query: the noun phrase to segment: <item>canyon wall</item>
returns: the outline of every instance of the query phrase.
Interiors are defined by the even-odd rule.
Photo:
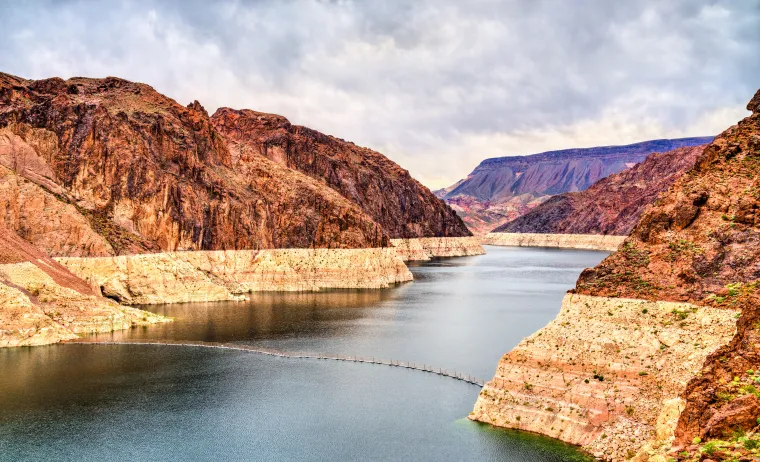
[[[644,160],[651,153],[668,151],[681,147],[703,145],[712,141],[709,137],[666,140],[652,140],[624,146],[611,146],[553,151],[530,155],[493,158],[482,161],[468,176],[449,187],[436,191],[436,195],[446,201],[464,220],[468,227],[478,235],[484,234],[503,224],[518,218],[554,195],[585,190],[601,179],[615,173],[623,171]]]
[[[243,109],[219,108],[211,118],[211,122],[221,135],[227,139],[233,156],[243,158],[266,159],[299,172],[334,190],[350,201],[356,204],[387,232],[391,238],[461,237],[472,235],[458,215],[427,188],[412,178],[407,171],[380,153],[306,127],[292,125],[285,117]]]
[[[494,229],[493,233],[593,234],[603,234],[627,236],[636,224],[646,208],[654,202],[660,193],[667,190],[685,172],[693,167],[705,146],[679,148],[663,153],[653,153],[642,162],[630,168],[602,179],[584,191],[566,193],[554,196],[518,218]]]
[[[583,234],[549,234],[515,233],[492,232],[482,237],[479,241],[485,245],[529,247],[541,247],[594,250],[615,251],[619,246],[625,240],[625,236]]]
[[[402,260],[407,261],[422,261],[429,260],[434,257],[451,257],[481,255],[485,252],[477,237],[470,236],[467,237],[413,238],[391,239],[391,243],[395,246],[396,251]]]
[[[641,451],[640,460],[647,460],[645,451],[673,443],[675,426],[683,403],[680,397],[690,380],[698,374],[706,358],[735,334],[737,311],[695,306],[690,304],[567,294],[557,317],[545,327],[525,339],[499,362],[495,376],[482,389],[470,418],[496,425],[541,433],[582,447],[596,456],[611,460],[628,460]]]
[[[498,425],[532,430],[581,445],[602,459],[643,461],[755,460],[760,442],[757,426],[760,418],[759,366],[760,362],[760,90],[747,105],[752,114],[722,133],[706,147],[693,166],[647,208],[619,249],[594,268],[584,270],[556,320],[527,339],[502,359],[494,379],[485,387],[471,417]]]
[[[244,294],[257,291],[316,291],[332,288],[357,289],[373,289],[390,287],[394,284],[412,280],[411,273],[392,247],[369,249],[289,249],[176,252],[92,258],[65,257],[56,259],[75,274],[101,290],[103,295],[126,304],[145,304],[190,302],[224,300],[242,300]]]

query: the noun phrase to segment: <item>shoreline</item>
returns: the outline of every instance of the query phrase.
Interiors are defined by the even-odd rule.
[[[736,329],[736,310],[710,308],[684,303],[590,296],[568,293],[563,300],[561,311],[553,321],[523,340],[500,360],[494,377],[485,384],[468,418],[500,427],[531,431],[572,444],[601,459],[645,461],[667,451],[674,441],[674,430],[685,404],[681,396],[688,382],[700,372],[706,357],[731,340]]]
[[[486,253],[477,236],[467,236],[465,237],[439,237],[405,238],[391,239],[391,242],[400,258],[404,261],[426,261],[438,257],[454,257],[482,255]]]
[[[280,249],[258,250],[194,251],[169,252],[108,257],[65,257],[54,259],[107,297],[128,305],[244,300],[246,293],[268,291],[284,292],[297,291],[318,291],[326,289],[378,289],[413,280],[412,274],[393,248],[369,248],[365,249]]]
[[[480,237],[480,244],[486,245],[524,247],[540,247],[570,249],[595,250],[614,252],[623,242],[628,236],[581,234],[554,234],[510,233],[488,233],[487,235]]]

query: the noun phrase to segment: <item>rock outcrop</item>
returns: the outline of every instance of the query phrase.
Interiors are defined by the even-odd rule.
[[[233,157],[250,158],[266,158],[280,165],[300,172],[333,189],[352,202],[357,204],[393,238],[452,237],[462,237],[472,235],[462,221],[453,210],[437,198],[425,187],[411,177],[407,171],[379,153],[305,127],[293,125],[283,116],[252,111],[221,108],[211,117],[212,125],[228,140]]]
[[[96,294],[89,285],[39,250],[5,228],[0,227],[0,347],[27,346],[47,344],[77,338],[79,333],[106,332],[168,321],[163,317],[137,309],[121,306]]]
[[[758,92],[747,107],[754,113],[721,134],[706,148],[693,169],[681,177],[669,192],[660,196],[653,207],[646,211],[619,252],[610,256],[597,267],[582,274],[577,285],[577,292],[598,295],[614,294],[650,299],[688,301],[696,304],[741,310],[736,336],[708,358],[700,374],[693,378],[683,395],[686,405],[678,423],[676,445],[684,446],[706,430],[711,419],[720,412],[727,400],[753,393],[755,377],[747,372],[758,368],[760,361],[760,294],[757,289],[760,276],[760,113],[757,108]]]
[[[584,191],[567,193],[554,196],[518,218],[494,229],[493,233],[593,234],[627,236],[638,221],[645,209],[654,202],[660,193],[667,190],[683,173],[692,167],[703,150],[704,146],[683,147],[664,153],[655,153],[650,155],[642,162],[630,168],[602,179]]]
[[[617,250],[620,244],[622,244],[627,236],[583,234],[548,234],[492,232],[481,238],[480,242],[485,245],[529,247],[542,247],[576,249],[612,251]]]
[[[598,457],[614,460],[627,460],[639,452],[643,444],[649,441],[654,445],[672,444],[676,418],[668,417],[689,382],[701,369],[706,357],[732,338],[736,330],[735,319],[737,311],[695,306],[690,304],[567,294],[560,313],[549,325],[527,338],[501,359],[494,377],[482,390],[470,418],[496,425],[541,433],[582,447]]]
[[[224,137],[215,130],[206,111],[196,102],[185,108],[146,85],[111,77],[103,79],[74,78],[66,81],[57,78],[33,81],[0,74],[0,165],[15,194],[1,197],[0,209],[6,209],[6,225],[34,244],[58,257],[77,254],[49,236],[85,236],[94,243],[75,249],[80,256],[102,256],[160,251],[283,248],[375,248],[389,245],[387,233],[355,204],[316,180],[261,156],[252,158],[230,151]],[[46,212],[44,206],[50,203],[54,205]]]
[[[391,241],[395,248],[396,252],[403,261],[422,261],[429,260],[434,257],[452,257],[482,255],[485,252],[477,237],[471,236],[469,237],[448,237],[426,238],[414,238],[392,239]]]
[[[326,288],[379,288],[412,278],[397,256],[389,237],[413,239],[424,237],[459,238],[471,235],[457,215],[404,170],[379,153],[287,122],[280,116],[222,109],[212,119],[197,100],[185,107],[146,85],[112,77],[28,80],[0,73],[0,223],[52,257],[59,257],[114,299],[127,303],[146,303],[233,299],[250,290],[318,290]],[[483,252],[475,241],[452,245],[424,241],[425,257]]]
[[[760,90],[747,107],[754,113],[720,135],[702,152],[694,167],[685,173],[646,210],[622,246],[595,268],[584,271],[558,318],[543,331],[531,337],[503,359],[496,378],[505,377],[511,381],[491,381],[482,394],[473,418],[508,426],[528,425],[535,430],[584,445],[604,459],[644,461],[687,460],[752,460],[754,448],[760,447],[756,418],[760,357],[760,119]],[[585,403],[598,396],[583,386],[604,382],[607,396],[621,396],[599,407],[603,420],[591,421],[595,413],[569,414],[549,404],[542,413],[533,410],[548,396],[566,403]],[[561,375],[562,381],[539,382],[544,364]],[[594,375],[573,386],[579,363],[585,374],[590,363]],[[596,300],[587,312],[572,309],[577,300]],[[611,322],[625,314],[620,324],[602,326],[606,315]],[[652,370],[657,370],[654,394],[650,395]],[[519,394],[516,376],[526,381]],[[657,321],[645,329],[641,322]],[[631,375],[640,366],[639,379]],[[566,429],[557,433],[557,421]],[[544,334],[555,340],[545,343]],[[643,405],[646,413],[638,414]]]
[[[386,288],[398,283],[412,280],[412,275],[393,248],[369,249],[283,249],[261,250],[194,251],[93,258],[57,258],[59,262],[75,274],[101,290],[104,295],[125,304],[145,304],[232,300],[241,300],[246,293],[262,291],[317,291],[328,288],[363,289]]]
[[[464,218],[466,224],[477,234],[484,234],[526,213],[553,195],[584,190],[601,179],[624,170],[642,161],[651,153],[668,151],[681,147],[701,145],[711,142],[709,137],[666,140],[653,140],[625,146],[612,146],[554,151],[526,156],[502,157],[483,160],[468,177],[447,188],[435,192],[450,205]]]

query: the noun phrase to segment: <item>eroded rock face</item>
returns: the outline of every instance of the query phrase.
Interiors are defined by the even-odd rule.
[[[317,291],[328,288],[367,289],[385,288],[394,284],[411,280],[413,276],[393,248],[371,249],[290,249],[176,252],[96,258],[58,258],[59,262],[81,278],[100,288],[104,295],[127,304],[175,303],[226,300],[243,300],[242,294],[258,291]]]
[[[575,292],[592,295],[616,295],[658,300],[686,301],[697,304],[741,311],[735,336],[708,358],[699,374],[691,380],[682,396],[686,403],[676,431],[676,445],[687,446],[694,437],[706,433],[712,419],[721,413],[726,402],[752,393],[748,386],[754,386],[754,377],[747,373],[760,365],[760,294],[757,287],[760,274],[760,117],[756,95],[747,107],[754,113],[718,136],[704,151],[693,168],[685,174],[645,212],[620,250],[606,259],[594,269],[583,271]]]
[[[305,127],[295,126],[282,116],[251,111],[220,108],[211,118],[214,127],[228,140],[234,157],[239,163],[258,162],[262,156],[276,163],[303,173],[330,187],[352,202],[357,204],[393,238],[450,237],[461,237],[472,235],[460,218],[425,187],[411,177],[407,171],[379,153]]]
[[[436,191],[437,195],[449,203],[464,217],[466,224],[478,234],[484,234],[526,213],[554,195],[585,190],[601,179],[630,167],[642,161],[651,153],[668,151],[681,147],[701,145],[711,142],[711,137],[665,140],[653,140],[625,146],[612,146],[554,151],[531,155],[485,159],[467,177],[448,188]],[[537,232],[557,232],[546,230]]]
[[[631,168],[604,178],[582,192],[566,193],[554,196],[520,217],[497,228],[492,232],[501,233],[589,234],[616,235],[627,236],[636,224],[647,206],[653,203],[661,192],[665,191],[686,171],[692,167],[705,146],[679,148],[668,152],[651,154],[642,162]]]
[[[609,460],[628,460],[639,452],[647,442],[649,450],[673,444],[673,432],[683,405],[679,400],[690,379],[699,372],[707,356],[731,339],[735,332],[735,310],[700,307],[690,304],[588,296],[568,294],[556,319],[539,331],[524,340],[501,359],[494,377],[482,390],[470,418],[500,426],[537,432],[582,446],[596,456]]]
[[[5,203],[6,210],[14,210],[13,201],[25,203],[21,213],[6,213],[6,224],[53,254],[98,256],[174,250],[288,248],[375,248],[389,245],[387,232],[357,205],[322,183],[261,156],[251,160],[230,152],[225,139],[212,125],[207,112],[196,102],[185,108],[146,85],[111,77],[103,79],[74,78],[67,81],[55,78],[33,82],[0,73],[0,167],[15,174],[14,183],[23,183]],[[55,223],[43,227],[44,234],[54,226],[63,237],[97,233],[104,242],[84,248],[73,249],[30,232],[43,223],[43,212]],[[82,218],[89,223],[90,232],[82,229]],[[63,217],[75,208],[72,221]],[[29,189],[37,195],[27,199]]]
[[[582,234],[554,234],[520,233],[492,232],[481,238],[481,242],[486,245],[529,247],[541,247],[598,250],[611,251],[615,251],[624,240],[626,236]]]
[[[27,346],[47,344],[77,338],[77,334],[118,330],[136,326],[168,321],[168,319],[148,312],[121,306],[98,295],[87,283],[10,231],[0,227],[0,347]]]
[[[477,237],[471,236],[469,237],[449,237],[427,238],[412,238],[392,239],[391,241],[395,248],[396,252],[403,261],[422,261],[429,260],[434,257],[452,257],[482,255],[486,252],[481,245]]]

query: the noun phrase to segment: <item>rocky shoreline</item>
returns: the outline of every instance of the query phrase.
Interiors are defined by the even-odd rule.
[[[76,257],[58,258],[57,261],[81,278],[100,290],[103,295],[125,304],[150,304],[232,300],[242,300],[246,293],[260,291],[318,291],[324,289],[375,289],[389,287],[394,284],[412,280],[411,273],[392,247],[368,249],[283,249],[173,252],[106,257]]]
[[[39,266],[30,262],[0,265],[0,305],[4,307],[0,312],[0,347],[10,347],[44,345],[77,338],[79,334],[106,332],[170,321],[170,319],[145,311],[120,305],[111,300],[92,294],[84,293],[59,283]]]
[[[476,236],[469,236],[467,237],[434,237],[391,239],[391,243],[395,246],[396,251],[400,258],[405,261],[425,261],[435,257],[452,257],[482,255],[486,253]]]
[[[492,232],[480,238],[480,243],[484,245],[531,247],[542,247],[591,250],[612,251],[616,251],[620,244],[625,240],[626,236],[579,234],[544,234],[522,233],[498,233]]]
[[[501,359],[494,377],[481,392],[469,419],[504,427],[536,432],[581,446],[596,457],[612,460],[646,461],[670,449],[679,417],[684,405],[681,395],[691,379],[698,375],[706,358],[735,335],[737,310],[700,307],[690,304],[569,294],[565,297],[560,314],[548,325],[524,340]]]

